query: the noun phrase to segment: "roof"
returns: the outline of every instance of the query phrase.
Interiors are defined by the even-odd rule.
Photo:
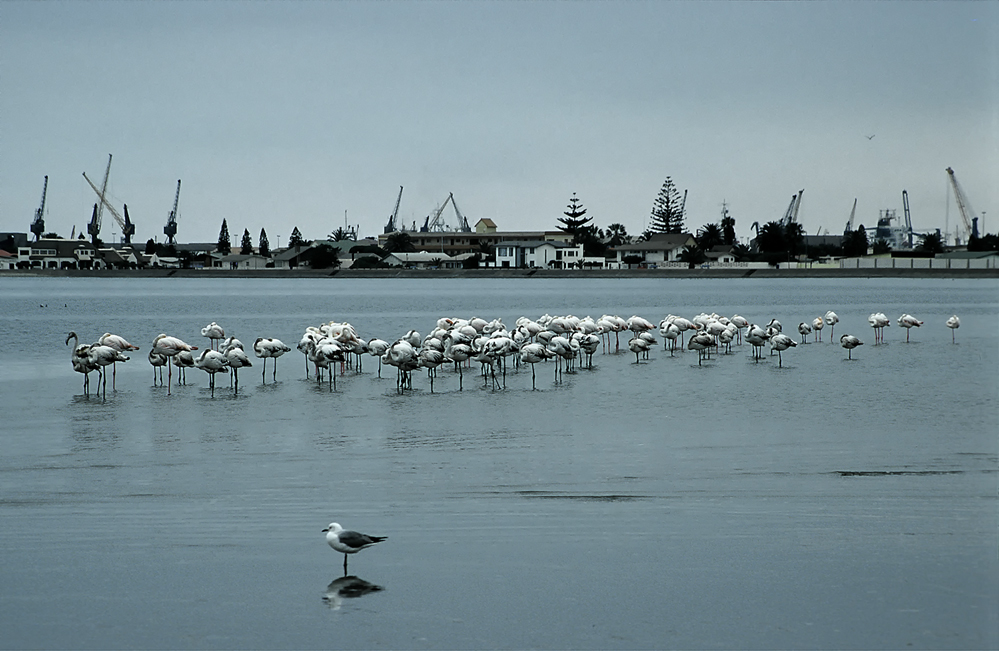
[[[424,251],[419,252],[393,252],[386,256],[386,260],[390,257],[394,257],[401,262],[406,263],[429,262],[436,260],[448,260],[455,259],[445,253],[437,252],[432,253]]]
[[[494,227],[497,225],[491,219],[487,218],[482,218],[476,222],[476,225],[481,224],[488,227]]]
[[[614,247],[614,251],[646,251],[669,250],[680,248],[687,245],[694,240],[693,236],[689,233],[658,233],[651,236],[648,240],[631,244],[625,244]]]
[[[575,245],[569,242],[565,242],[552,240],[505,240],[495,244],[498,246],[515,246],[523,248],[538,247],[548,245],[554,248],[577,248],[583,245]]]

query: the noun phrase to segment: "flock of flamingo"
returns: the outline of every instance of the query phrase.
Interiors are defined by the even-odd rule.
[[[306,378],[313,367],[316,381],[328,383],[331,391],[335,391],[337,368],[342,373],[355,366],[359,373],[364,354],[378,359],[378,378],[384,363],[397,368],[397,391],[412,390],[412,372],[426,368],[432,393],[438,366],[452,363],[459,378],[459,390],[463,390],[463,368],[478,361],[485,382],[505,386],[507,363],[532,365],[532,389],[536,389],[535,364],[553,360],[555,382],[561,381],[563,371],[579,364],[592,368],[592,356],[599,349],[620,351],[620,333],[630,332],[627,347],[640,363],[658,343],[653,322],[636,315],[628,319],[606,314],[598,319],[545,315],[536,320],[520,317],[511,331],[500,320],[441,318],[426,338],[413,329],[392,343],[376,338],[364,340],[350,323],[331,322],[307,328],[296,348],[305,356]],[[689,331],[685,348],[698,352],[698,365],[723,346],[730,353],[732,343],[748,342],[753,348],[752,359],[761,360],[763,347],[769,345],[782,367],[781,353],[799,344],[783,332],[781,323],[774,318],[764,327],[737,315],[730,317],[703,313],[689,319],[671,314],[660,321],[658,331],[670,356],[684,349],[684,336]],[[253,366],[241,342],[214,322],[202,329],[202,336],[209,339],[211,345],[197,354],[198,347],[166,334],[156,336],[147,357],[154,370],[154,383],[162,384],[162,367],[168,367],[167,390],[170,394],[173,365],[178,368],[179,382],[186,383],[186,369],[193,367],[208,372],[212,397],[215,389],[215,374],[232,372],[229,385],[238,393],[238,369]],[[106,397],[106,368],[111,365],[113,391],[116,363],[130,360],[126,353],[140,349],[117,334],[105,333],[94,344],[80,344],[78,334],[70,331],[65,344],[71,344],[72,369],[84,375],[84,393],[90,392],[89,374],[96,371]],[[273,358],[272,379],[276,381],[277,359],[292,349],[278,339],[258,337],[251,347],[256,358],[263,360],[262,382],[266,382],[266,361]],[[803,345],[810,334],[821,342],[821,331],[829,325],[831,344],[839,317],[833,311],[797,326]],[[891,321],[884,313],[872,313],[868,319],[878,345],[884,342],[884,330]],[[852,350],[864,343],[854,334],[842,334],[838,340],[852,360]],[[923,321],[904,313],[896,322],[905,330],[908,343],[910,328],[923,326]],[[961,321],[955,314],[944,323],[951,330],[953,344]]]

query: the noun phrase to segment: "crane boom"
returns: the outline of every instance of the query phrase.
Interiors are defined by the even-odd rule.
[[[390,216],[388,222],[384,228],[384,233],[388,234],[397,230],[396,221],[401,201],[403,190],[403,186],[400,186],[400,188],[393,212]]]
[[[905,234],[907,238],[908,247],[911,249],[913,246],[913,231],[911,221],[910,211],[907,191],[903,189],[902,193],[904,220],[905,218]]]
[[[179,196],[181,185],[181,180],[178,179],[173,208],[168,215],[168,219],[163,231],[167,238],[167,244],[172,245],[176,244],[175,237],[177,230],[177,224]]]
[[[83,175],[85,179],[98,196],[100,200],[99,208],[96,220],[96,229],[99,233],[101,222],[101,212],[105,206],[111,213],[116,222],[122,230],[124,244],[131,243],[131,237],[134,233],[135,227],[127,217],[123,217],[114,207],[107,198],[105,193],[98,189],[91,179],[90,180],[84,171]],[[88,225],[88,233],[91,229]]]
[[[34,219],[30,227],[31,232],[34,234],[36,243],[39,240],[45,229],[44,222],[44,212],[47,190],[48,175],[44,177],[43,191],[39,208],[35,212]]]
[[[451,202],[456,214],[458,218],[458,225],[457,229],[462,232],[471,232],[471,228],[465,216],[461,212],[458,207],[453,197],[453,194],[451,194]]]
[[[845,233],[848,233],[852,231],[854,222],[857,203],[857,198],[855,198],[851,211],[849,219],[846,226]]]
[[[957,180],[953,168],[947,167],[946,171],[954,191],[955,197],[961,217],[969,238],[973,235],[977,236],[977,216],[970,204],[970,202],[962,187]]]

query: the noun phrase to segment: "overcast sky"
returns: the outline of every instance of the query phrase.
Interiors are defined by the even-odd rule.
[[[346,220],[365,236],[380,233],[404,185],[399,215],[404,224],[419,223],[452,193],[471,223],[488,216],[503,230],[553,230],[574,191],[599,227],[620,221],[634,235],[642,231],[666,175],[688,192],[688,230],[717,220],[726,201],[742,238],[750,236],[752,223],[780,219],[795,192],[805,190],[798,219],[808,232],[842,232],[857,197],[857,222],[872,228],[882,208],[902,209],[901,190],[908,191],[915,229],[954,227],[959,218],[953,198],[948,209],[946,167],[952,166],[989,232],[999,223],[999,2],[499,2],[0,2],[0,231],[28,231],[47,174],[46,229],[65,236],[89,222],[95,197],[81,173],[100,184],[110,154],[114,154],[108,189],[119,210],[127,202],[138,241],[160,240],[181,178],[179,240],[216,241],[223,217],[235,239],[248,228],[255,242],[265,227],[273,248],[297,226],[306,238],[323,238]],[[120,230],[106,212],[101,236],[110,241]]]

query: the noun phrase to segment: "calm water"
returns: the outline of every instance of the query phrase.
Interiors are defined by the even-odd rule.
[[[0,454],[1,647],[15,648],[999,648],[997,329],[999,293],[993,280],[344,280],[0,279],[0,388],[4,410]],[[834,332],[858,334],[865,342],[849,362],[839,345],[809,344],[757,363],[745,345],[700,367],[693,352],[671,357],[660,349],[640,365],[629,352],[596,355],[594,366],[553,382],[552,365],[538,365],[538,391],[531,391],[530,369],[509,372],[503,391],[483,386],[476,369],[465,373],[463,392],[453,371],[442,370],[431,395],[425,374],[415,373],[413,392],[396,393],[394,371],[367,357],[362,371],[339,378],[335,394],[305,378],[303,355],[294,350],[279,360],[276,382],[261,383],[259,364],[243,372],[238,396],[221,375],[213,400],[204,372],[188,370],[188,386],[156,387],[146,357],[152,337],[164,331],[201,346],[200,328],[214,320],[249,345],[257,336],[279,337],[294,348],[305,327],[333,319],[353,322],[363,336],[393,340],[413,327],[426,335],[440,315],[514,319],[552,314],[644,316],[657,323],[665,314],[740,313],[756,323],[781,319],[787,332],[831,308],[842,318]],[[71,329],[87,342],[110,330],[143,347],[117,371],[117,391],[85,397],[63,341]],[[343,557],[326,546],[321,529],[332,520],[389,540],[350,558],[351,583],[341,580]],[[909,342],[895,324],[878,347],[865,318],[871,311],[909,312],[926,321]],[[954,312],[963,320],[954,345],[943,321]]]

